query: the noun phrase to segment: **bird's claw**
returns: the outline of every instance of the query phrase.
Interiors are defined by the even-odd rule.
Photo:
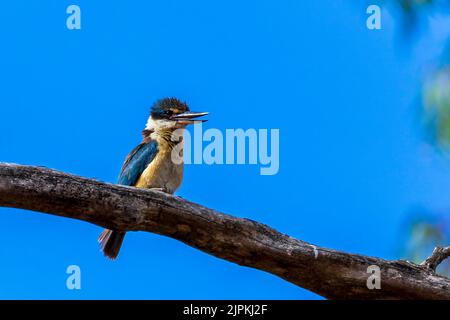
[[[149,188],[152,190],[161,192],[168,193],[167,189],[165,188],[156,187],[154,188]]]

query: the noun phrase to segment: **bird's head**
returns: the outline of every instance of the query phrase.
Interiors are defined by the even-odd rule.
[[[151,109],[151,112],[145,130],[155,132],[163,130],[168,131],[183,128],[190,124],[205,122],[207,120],[198,119],[196,118],[209,114],[206,112],[191,112],[187,104],[175,98],[165,98],[155,102]]]

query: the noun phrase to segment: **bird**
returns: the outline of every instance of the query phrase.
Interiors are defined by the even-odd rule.
[[[152,105],[146,125],[142,132],[143,140],[129,153],[124,162],[119,175],[118,184],[143,188],[153,189],[172,194],[181,186],[183,173],[182,150],[183,146],[182,133],[188,125],[207,121],[197,117],[207,116],[208,112],[191,112],[187,104],[176,98],[171,97],[158,100]],[[100,234],[98,239],[101,249],[106,257],[113,260],[117,258],[126,233],[125,231],[106,229]],[[177,152],[181,157],[181,161],[174,158],[174,150],[175,146],[179,146]]]

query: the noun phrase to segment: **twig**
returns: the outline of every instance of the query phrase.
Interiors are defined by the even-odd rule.
[[[439,264],[441,263],[450,256],[450,246],[446,247],[436,247],[433,251],[431,256],[421,263],[422,266],[425,266],[430,269],[434,271],[435,271]]]

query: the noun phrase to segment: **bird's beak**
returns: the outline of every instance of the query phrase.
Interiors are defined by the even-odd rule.
[[[200,119],[196,119],[196,118],[210,114],[207,112],[183,112],[185,113],[178,114],[171,116],[171,119],[176,121],[181,124],[192,124],[206,122],[207,120]]]

